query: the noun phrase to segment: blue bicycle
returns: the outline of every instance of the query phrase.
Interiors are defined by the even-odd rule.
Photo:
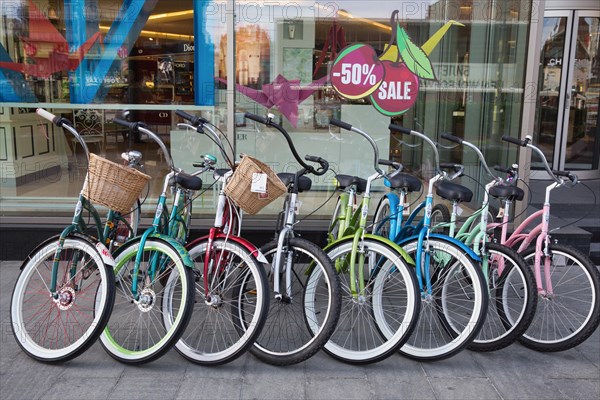
[[[419,191],[422,183],[415,177],[398,170],[388,178],[388,186],[399,193],[388,193],[381,200],[375,214],[374,233],[384,236],[401,246],[416,261],[416,272],[421,298],[421,313],[415,329],[405,345],[400,349],[401,353],[411,358],[422,360],[440,360],[454,355],[474,340],[482,327],[487,310],[488,296],[486,281],[479,264],[480,258],[474,251],[463,243],[449,236],[431,231],[431,215],[433,200],[433,192],[436,182],[447,178],[447,173],[440,170],[439,157],[435,144],[423,134],[391,123],[390,130],[419,137],[433,149],[437,174],[429,180],[426,198],[404,222],[403,218],[405,201],[409,193]],[[437,186],[438,194],[445,198],[461,201],[470,201],[471,191],[462,191],[458,185],[445,186]],[[382,332],[386,335],[392,334],[383,319],[377,322]],[[414,222],[423,209],[425,214],[418,224]]]

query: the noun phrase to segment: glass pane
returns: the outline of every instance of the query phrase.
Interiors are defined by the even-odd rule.
[[[2,215],[33,213],[53,214],[57,212],[71,213],[86,174],[87,165],[82,147],[70,135],[40,119],[34,112],[40,104],[51,112],[73,121],[91,151],[116,162],[122,162],[121,153],[127,150],[140,150],[146,171],[153,178],[144,209],[151,212],[155,205],[167,168],[164,157],[155,143],[144,135],[129,135],[126,129],[112,122],[115,117],[123,117],[122,110],[129,110],[130,121],[144,121],[164,141],[178,167],[190,172],[202,153],[210,152],[221,160],[220,151],[204,136],[177,128],[176,109],[184,108],[190,113],[203,116],[222,129],[226,128],[226,89],[217,86],[214,79],[226,47],[215,45],[225,33],[225,16],[220,11],[221,3],[208,0],[147,1],[141,0],[52,0],[48,1],[16,1],[2,4],[3,17],[0,23],[0,152]],[[216,194],[209,189],[196,204],[195,212],[211,213]]]
[[[238,2],[237,38],[236,43],[238,93],[236,111],[238,115],[237,150],[269,162],[277,172],[297,170],[286,143],[279,133],[243,119],[243,112],[273,113],[292,134],[300,154],[314,154],[328,159],[336,172],[366,177],[373,173],[373,155],[367,142],[356,134],[330,127],[327,119],[334,117],[359,127],[375,137],[382,158],[386,157],[402,163],[406,170],[425,178],[432,177],[432,150],[414,138],[390,133],[387,127],[390,121],[424,132],[435,140],[440,140],[440,133],[451,132],[481,147],[490,164],[510,164],[516,161],[517,148],[500,141],[503,135],[517,136],[520,131],[531,5],[530,1],[384,1],[368,2],[342,0],[334,2],[303,1],[281,5],[265,2]],[[337,94],[330,79],[333,62],[345,46],[367,44],[373,47],[378,58],[384,56],[386,47],[393,39],[390,18],[394,10],[399,10],[400,25],[416,46],[424,46],[438,31],[443,30],[439,40],[428,53],[437,81],[420,79],[416,102],[402,114],[392,118],[378,111],[369,97],[349,100]],[[441,150],[441,161],[467,163],[469,175],[478,178],[481,172],[475,152],[457,146]],[[330,196],[332,177],[315,178],[312,191],[303,194],[303,202],[317,207]],[[463,182],[480,195],[483,189],[466,178]],[[301,99],[296,92],[286,92],[286,85],[304,90]],[[355,83],[362,84],[368,76],[359,75],[367,71],[359,70]],[[325,216],[332,212],[331,208],[323,207],[317,213]],[[279,212],[276,204],[265,212]],[[450,20],[459,21],[443,29]],[[383,186],[375,186],[383,192]]]
[[[534,141],[543,151],[550,165],[553,166],[553,160],[557,135],[558,122],[561,110],[559,106],[560,96],[561,79],[564,63],[569,62],[564,56],[567,17],[545,17],[544,21],[541,56],[541,69],[539,81],[539,98],[537,107],[536,126],[534,137]],[[532,160],[532,166],[539,168],[544,168],[540,161]]]
[[[567,133],[567,143],[565,165],[565,169],[586,170],[598,168],[598,121],[598,105],[600,89],[600,60],[599,49],[600,27],[600,18],[594,17],[580,17],[578,23],[578,29],[575,41],[575,54],[573,76],[571,87]]]

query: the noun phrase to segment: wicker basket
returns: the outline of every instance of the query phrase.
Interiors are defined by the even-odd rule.
[[[90,153],[89,169],[84,183],[83,194],[89,201],[100,204],[116,211],[123,213],[128,213],[135,202],[139,197],[146,184],[151,177],[139,171],[113,162],[92,153]]]
[[[244,156],[241,162],[237,167],[227,184],[224,191],[243,211],[249,214],[255,214],[267,205],[275,200],[288,190],[276,174],[264,163],[251,156]],[[251,192],[252,179],[254,173],[263,173],[267,174],[267,190],[266,194],[260,194],[255,192]]]

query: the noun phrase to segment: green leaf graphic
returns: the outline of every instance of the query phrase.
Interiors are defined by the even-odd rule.
[[[397,43],[401,58],[409,70],[419,77],[424,79],[433,80],[437,80],[431,63],[424,51],[412,42],[403,28],[402,29],[399,24],[397,27]]]

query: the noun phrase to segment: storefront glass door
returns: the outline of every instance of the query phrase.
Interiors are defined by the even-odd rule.
[[[534,140],[539,144],[554,169],[575,170],[581,178],[591,178],[600,177],[599,163],[600,145],[598,114],[598,107],[600,87],[600,60],[599,49],[600,27],[600,13],[587,11],[550,11],[545,14],[543,32],[541,59],[540,88],[537,111],[537,123]],[[535,169],[541,167],[540,163],[532,162]]]

